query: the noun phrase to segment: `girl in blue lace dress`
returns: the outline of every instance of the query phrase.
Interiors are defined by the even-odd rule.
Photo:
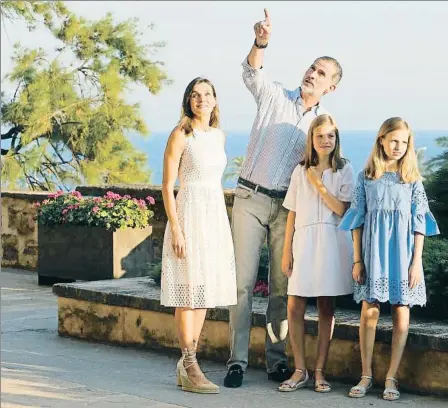
[[[354,281],[354,298],[358,303],[362,301],[361,319],[359,332],[362,366],[362,375],[360,383],[349,391],[349,396],[356,398],[363,397],[372,385],[372,359],[376,328],[379,316],[379,302],[389,302],[392,306],[393,327],[391,359],[387,374],[383,398],[387,400],[396,400],[400,397],[396,376],[408,335],[410,308],[415,305],[425,306],[426,302],[426,293],[422,265],[422,255],[424,236],[438,235],[439,231],[436,221],[430,211],[418,168],[412,133],[407,123],[400,118],[390,118],[383,123],[378,133],[376,141],[366,167],[359,175],[355,187],[350,209],[345,214],[340,224],[341,229],[353,231],[354,259],[352,274]]]

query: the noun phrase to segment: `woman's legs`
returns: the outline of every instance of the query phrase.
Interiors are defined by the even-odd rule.
[[[395,378],[399,367],[406,343],[409,329],[410,311],[409,306],[399,305],[393,305],[392,308],[393,332],[392,336],[391,359],[386,378]],[[397,389],[396,384],[392,380],[387,380],[385,384],[387,388]]]
[[[177,327],[179,343],[182,351],[189,350],[187,351],[196,352],[197,340],[200,335],[204,321],[206,312],[206,309],[175,308],[175,319]],[[196,361],[194,364],[184,360],[184,366],[191,381],[195,383],[204,383],[205,377]]]
[[[380,312],[378,303],[368,303],[367,301],[363,301],[362,306],[359,332],[362,367],[362,376],[372,376],[372,360],[375,340],[376,330]],[[358,385],[365,387],[369,387],[371,380],[367,378],[362,378]],[[352,393],[360,393],[359,391],[353,390]]]
[[[178,335],[179,343],[182,350],[186,349],[192,349],[194,345],[194,327],[195,329],[194,320],[194,310],[186,308],[175,308],[175,317]]]
[[[328,356],[328,352],[334,328],[334,297],[318,297],[317,302],[319,318],[318,323],[318,330],[317,353],[316,363],[315,367],[317,371],[315,369],[315,378],[317,381],[321,381],[325,380],[324,371]]]
[[[204,323],[207,311],[207,309],[195,309],[194,312],[194,330],[193,341],[195,345],[195,347],[197,347],[200,337]]]
[[[294,372],[291,378],[292,381],[297,381],[305,379],[305,372],[306,368],[305,363],[305,329],[304,318],[306,307],[306,298],[289,295],[287,309],[289,332],[289,338],[294,359],[295,368],[303,370],[303,372],[297,371]]]

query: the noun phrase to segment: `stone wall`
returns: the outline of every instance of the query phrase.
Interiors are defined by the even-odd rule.
[[[48,197],[48,192],[41,193],[31,192],[2,192],[1,203],[2,212],[1,217],[2,226],[1,227],[2,259],[1,265],[4,267],[16,267],[26,269],[36,270],[37,266],[37,222],[33,219],[36,215],[36,210],[33,205],[34,202],[40,202]]]
[[[37,270],[38,249],[37,238],[37,223],[34,219],[36,211],[32,203],[44,201],[51,192],[21,192],[7,191],[2,193],[2,228],[1,232],[2,248],[2,267],[14,267],[32,270]],[[161,186],[140,185],[112,186],[80,186],[75,189],[84,195],[101,196],[110,191],[123,195],[128,194],[133,197],[144,198],[149,195],[155,197],[154,216],[151,223],[153,227],[152,239],[154,259],[161,258],[164,233],[167,219],[163,203]],[[230,217],[233,200],[233,190],[226,190],[225,194],[226,206]]]

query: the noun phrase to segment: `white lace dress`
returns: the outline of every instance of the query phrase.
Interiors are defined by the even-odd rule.
[[[211,308],[236,304],[237,297],[234,253],[231,232],[221,182],[227,159],[224,148],[225,136],[220,129],[213,128],[210,132],[194,130],[193,135],[186,138],[186,144],[180,160],[179,173],[180,188],[176,198],[177,215],[186,241],[186,256],[183,260],[176,256],[172,248],[172,236],[169,221],[165,230],[162,261],[161,294],[161,304],[169,307]]]

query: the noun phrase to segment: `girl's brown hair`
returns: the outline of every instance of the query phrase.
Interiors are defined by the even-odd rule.
[[[386,120],[379,129],[375,143],[371,153],[368,159],[366,167],[364,171],[366,177],[370,179],[377,179],[383,176],[386,170],[386,164],[389,159],[384,150],[381,140],[385,138],[391,132],[401,129],[405,129],[409,135],[407,148],[406,152],[402,158],[398,160],[398,171],[403,182],[408,183],[423,179],[419,171],[417,158],[414,147],[414,136],[407,122],[399,117],[393,117]]]
[[[335,148],[331,153],[329,159],[333,172],[343,168],[348,161],[344,158],[341,157],[340,148],[340,140],[339,131],[335,121],[334,121],[333,117],[327,114],[323,114],[316,117],[312,122],[308,131],[307,140],[304,158],[300,163],[302,165],[307,169],[318,164],[319,160],[318,156],[313,144],[313,135],[318,129],[325,125],[330,125],[335,134],[336,139]]]
[[[204,83],[210,86],[212,90],[213,94],[216,100],[216,91],[214,86],[207,78],[197,77],[190,82],[185,90],[182,104],[181,115],[180,119],[178,123],[178,127],[184,131],[186,136],[191,135],[193,130],[192,122],[194,115],[191,109],[191,98],[193,91],[194,86],[198,84]],[[211,114],[209,125],[210,126],[215,128],[219,127],[219,109],[218,104],[216,104]]]

